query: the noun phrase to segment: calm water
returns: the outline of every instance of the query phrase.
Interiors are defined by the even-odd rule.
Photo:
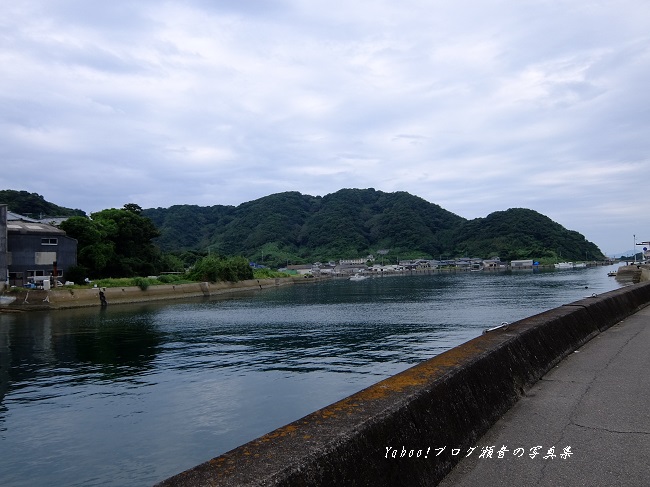
[[[0,486],[149,485],[213,457],[476,336],[486,328],[530,316],[538,312],[619,287],[614,278],[605,276],[611,266],[576,270],[541,272],[440,274],[376,278],[360,282],[339,281],[293,286],[242,295],[234,299],[217,299],[21,314],[0,314]]]

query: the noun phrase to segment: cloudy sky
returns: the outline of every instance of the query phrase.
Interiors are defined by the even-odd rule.
[[[650,174],[650,3],[646,0],[427,0],[138,0],[0,0],[0,188],[34,191],[57,204],[90,212],[134,202],[145,208],[179,204],[234,205],[286,190],[321,196],[347,187],[410,192],[465,218],[476,218],[513,207],[533,208],[597,244],[606,254],[632,248],[633,238],[649,240],[648,189]]]

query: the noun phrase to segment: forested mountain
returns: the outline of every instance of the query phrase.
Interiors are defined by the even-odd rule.
[[[598,260],[606,258],[596,245],[588,241],[580,233],[569,230],[536,211],[518,208],[495,212],[484,218],[467,220],[423,199],[405,192],[386,193],[372,189],[343,189],[334,193],[316,197],[294,192],[278,193],[236,206],[211,206],[181,205],[137,211],[141,216],[150,219],[161,234],[154,240],[163,252],[196,256],[209,253],[230,256],[240,255],[266,265],[275,266],[285,263],[302,263],[364,257],[383,249],[390,250],[386,261],[393,262],[398,258],[499,257],[504,260],[529,258],[549,262],[564,260]],[[0,190],[0,203],[8,203],[11,211],[36,217],[45,216],[86,215],[83,211],[63,208],[44,200],[42,196],[24,191]]]
[[[315,197],[295,192],[278,193],[236,206],[220,206],[204,207],[184,205],[143,210],[142,215],[151,219],[162,234],[156,241],[163,251],[181,252],[190,250],[228,255],[243,255],[252,260],[272,265],[288,261],[295,263],[362,257],[382,249],[390,250],[389,258],[427,257],[431,258],[468,256],[486,258],[497,256],[504,260],[523,258],[558,260],[604,259],[602,252],[579,233],[568,230],[540,213],[525,209],[513,209],[493,213],[484,218],[467,220],[407,192],[386,193],[372,189],[344,189],[322,197]]]
[[[7,204],[9,211],[36,219],[58,216],[85,216],[85,212],[81,210],[75,209],[64,208],[48,202],[41,195],[34,193],[30,193],[26,191],[8,190],[0,190],[0,203]]]
[[[570,260],[601,260],[605,257],[596,245],[588,241],[578,232],[569,230],[545,216],[535,211],[520,207],[492,213],[486,217],[467,221],[454,230],[452,238],[456,255],[483,256],[494,254],[509,259],[543,259],[555,261]]]
[[[182,205],[164,209],[145,209],[142,214],[151,219],[161,232],[158,243],[164,251],[203,250],[227,255],[240,254],[255,260],[272,263],[339,259],[363,256],[384,248],[404,256],[408,253],[433,255],[445,247],[444,232],[449,232],[464,219],[422,199],[403,192],[389,193],[373,190],[346,189],[321,197],[315,197],[295,192],[288,192],[271,195],[234,207],[228,206],[199,207]]]

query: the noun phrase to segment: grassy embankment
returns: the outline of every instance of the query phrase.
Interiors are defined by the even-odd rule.
[[[167,284],[186,284],[196,282],[196,281],[189,279],[187,275],[183,274],[164,274],[156,277],[107,278],[95,280],[88,284],[84,285],[79,285],[65,286],[66,288],[77,289],[82,289],[96,286],[100,288],[127,287],[140,287],[143,291],[152,286]],[[267,269],[257,269],[253,271],[253,279],[268,279],[286,277],[290,277],[288,274]]]

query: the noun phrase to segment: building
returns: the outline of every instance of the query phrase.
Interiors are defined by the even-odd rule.
[[[368,261],[365,259],[359,258],[361,259],[341,259],[338,264],[342,266],[347,265],[363,265]]]
[[[66,269],[77,265],[77,241],[66,235],[65,231],[53,226],[6,211],[4,218],[6,229],[6,266],[8,274],[8,285],[13,286],[22,286],[28,283],[35,283],[53,276],[60,281],[64,282]]]
[[[512,260],[510,264],[512,269],[526,269],[533,268],[534,262],[533,260]]]
[[[483,268],[487,270],[494,270],[505,269],[506,267],[506,263],[501,261],[499,257],[495,256],[490,259],[487,259],[483,261]]]
[[[0,204],[0,292],[3,292],[8,283],[7,251],[7,205],[3,204]]]
[[[312,264],[308,264],[304,265],[287,265],[284,271],[290,273],[295,273],[300,275],[304,275],[313,274],[314,268]]]

